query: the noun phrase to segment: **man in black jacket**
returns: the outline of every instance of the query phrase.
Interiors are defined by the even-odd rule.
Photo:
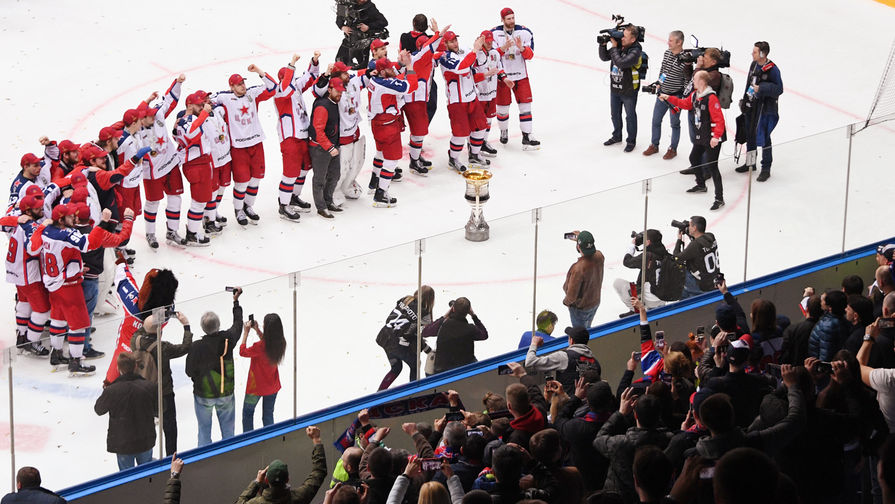
[[[689,225],[686,231],[678,228],[678,238],[673,252],[676,258],[685,264],[687,270],[681,300],[713,290],[715,278],[719,272],[719,266],[717,250],[717,243],[713,234],[706,232],[706,219],[701,216],[692,216],[689,221]],[[684,244],[684,236],[689,237],[689,242],[685,248]]]
[[[104,389],[94,406],[95,412],[99,415],[109,414],[109,424],[107,436],[107,452],[116,453],[119,471],[152,461],[152,450],[156,440],[156,433],[154,420],[157,398],[157,385],[143,378],[135,373],[136,363],[131,352],[123,352],[118,355],[117,365],[120,376]]]
[[[644,252],[637,254],[637,237],[632,238],[632,243],[623,259],[623,265],[628,268],[640,270],[636,282],[637,287],[639,290],[643,276],[643,254],[646,253],[646,275],[642,300],[644,306],[648,309],[664,306],[666,302],[656,296],[652,291],[658,284],[659,279],[657,274],[659,269],[659,264],[666,256],[670,255],[663,243],[661,232],[655,229],[648,229],[641,238]],[[618,278],[613,282],[613,286],[622,301],[628,309],[628,312],[619,315],[620,319],[635,313],[631,300],[632,296],[630,288],[630,282],[624,279]]]
[[[366,68],[369,60],[369,46],[374,38],[388,39],[388,33],[386,29],[388,22],[371,0],[337,0],[337,12],[336,25],[342,30],[344,37],[335,59],[344,63],[356,69]]]
[[[610,38],[611,50],[604,44],[599,46],[599,56],[602,61],[611,61],[610,77],[611,81],[611,116],[613,127],[612,137],[603,144],[609,146],[622,141],[622,106],[625,110],[625,119],[627,134],[625,152],[630,152],[634,150],[636,142],[637,128],[636,103],[640,89],[639,70],[642,60],[642,48],[638,41],[639,31],[635,25],[628,25],[624,30],[622,39]]]
[[[39,472],[36,468],[27,466],[19,469],[16,476],[16,486],[17,492],[7,494],[0,500],[0,504],[14,504],[18,503],[27,504],[65,504],[67,501],[53,492],[40,486],[41,482],[41,477]]]
[[[333,218],[332,212],[342,212],[342,207],[334,205],[333,194],[338,183],[340,175],[340,160],[339,156],[340,134],[340,126],[339,103],[342,93],[345,89],[342,79],[330,79],[328,94],[315,100],[311,115],[311,126],[308,131],[309,137],[309,153],[311,160],[313,172],[313,196],[318,215],[327,218]]]
[[[556,428],[564,440],[568,442],[572,464],[577,467],[583,478],[588,491],[602,490],[610,462],[593,447],[592,442],[603,425],[612,413],[613,399],[611,388],[607,382],[600,381],[589,385],[582,376],[577,382],[574,395],[565,404],[554,421]],[[589,409],[584,417],[573,417],[574,413],[585,398]]]
[[[782,364],[801,365],[808,356],[808,341],[811,333],[816,323],[823,314],[820,296],[815,294],[808,297],[806,305],[806,319],[796,324],[792,324],[784,330],[783,339],[779,361]]]
[[[422,337],[428,337],[437,336],[436,345],[435,372],[438,373],[477,361],[474,355],[474,342],[488,339],[488,332],[474,312],[468,299],[464,297],[460,297],[450,303],[450,307],[446,314],[425,327],[422,333]],[[471,316],[473,324],[467,323],[467,316]]]
[[[401,34],[400,41],[400,50],[414,53],[418,51],[416,43],[418,38],[422,36],[430,37],[426,32],[429,22],[425,14],[420,13],[414,16],[412,22],[412,30]],[[427,104],[427,112],[429,123],[430,123],[437,109],[437,97],[438,95],[436,82],[433,78],[428,80],[429,90],[429,100]]]
[[[222,437],[224,439],[234,436],[235,414],[233,351],[241,335],[243,323],[243,312],[238,300],[242,292],[242,288],[237,288],[233,291],[232,326],[226,330],[220,330],[220,320],[214,312],[206,312],[201,318],[201,327],[206,336],[191,344],[187,358],[185,372],[192,379],[195,408],[198,425],[198,446],[203,446],[211,443],[212,411],[216,412]]]

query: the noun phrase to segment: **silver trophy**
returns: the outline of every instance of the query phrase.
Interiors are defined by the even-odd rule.
[[[462,173],[466,183],[465,198],[472,208],[470,217],[465,227],[465,238],[470,241],[479,242],[488,240],[490,235],[490,228],[483,216],[483,206],[490,199],[489,190],[489,182],[492,176],[490,171],[482,169],[473,169]]]

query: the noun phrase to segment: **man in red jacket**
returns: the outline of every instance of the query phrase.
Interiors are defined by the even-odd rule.
[[[695,132],[692,149],[689,158],[691,166],[703,168],[696,170],[696,185],[686,192],[697,193],[706,192],[705,179],[705,174],[709,173],[712,178],[715,190],[715,201],[709,210],[717,210],[725,205],[723,198],[723,185],[717,162],[720,154],[721,143],[726,140],[726,131],[723,113],[714,89],[708,85],[708,73],[704,71],[699,71],[693,76],[695,90],[688,96],[684,98],[679,98],[660,93],[659,98],[666,101],[673,106],[681,109],[694,111]]]

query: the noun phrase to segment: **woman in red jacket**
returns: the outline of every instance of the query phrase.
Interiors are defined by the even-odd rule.
[[[715,200],[710,209],[716,210],[724,206],[722,181],[717,162],[720,154],[720,144],[726,140],[726,131],[723,113],[714,89],[708,85],[708,72],[700,71],[693,76],[695,90],[688,96],[683,99],[661,93],[658,99],[665,100],[673,106],[682,109],[694,111],[695,133],[692,149],[689,158],[691,166],[702,168],[696,170],[696,185],[687,191],[693,193],[706,192],[705,179],[705,173],[711,174],[715,190]]]
[[[251,358],[250,366],[243,408],[243,433],[253,430],[253,420],[256,406],[263,397],[262,416],[262,422],[264,426],[272,424],[274,408],[277,394],[281,387],[278,372],[278,366],[285,354],[286,342],[280,317],[276,314],[267,314],[264,318],[262,331],[255,320],[250,320],[245,324],[239,352],[240,356]],[[260,339],[250,347],[246,345],[250,329],[254,329]]]

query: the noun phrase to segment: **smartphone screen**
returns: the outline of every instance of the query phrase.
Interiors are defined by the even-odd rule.
[[[512,370],[509,366],[504,364],[505,365],[499,365],[497,369],[498,373],[498,375],[508,375],[512,374]]]

